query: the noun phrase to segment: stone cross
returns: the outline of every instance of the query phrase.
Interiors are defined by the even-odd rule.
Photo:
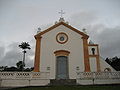
[[[63,15],[64,14],[66,13],[64,12],[63,11],[62,9],[59,13],[62,19]]]

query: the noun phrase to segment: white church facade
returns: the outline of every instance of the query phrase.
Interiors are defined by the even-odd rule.
[[[86,33],[79,30],[73,27],[66,22],[65,23],[64,18],[60,18],[58,22],[57,22],[52,26],[45,30],[38,32],[35,36],[36,44],[35,51],[34,70],[31,72],[0,72],[0,87],[14,87],[33,86],[41,86],[59,84],[67,84],[82,85],[105,84],[120,84],[120,72],[115,70],[100,57],[99,50],[99,45],[97,44],[89,43],[88,41],[89,37]]]
[[[35,35],[36,43],[34,68],[34,72],[49,72],[50,74],[50,79],[76,79],[77,73],[75,72],[101,72],[106,70],[107,69],[113,71],[114,71],[114,69],[108,65],[105,61],[101,61],[101,60],[99,52],[99,46],[98,44],[88,43],[88,40],[89,36],[83,32],[75,28],[68,24],[68,22],[65,22],[64,18],[60,18],[58,23],[57,21],[54,25],[47,29],[38,33]]]

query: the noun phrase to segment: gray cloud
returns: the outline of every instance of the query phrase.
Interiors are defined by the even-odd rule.
[[[6,49],[7,47],[7,52],[4,51],[4,48],[6,47],[0,47],[0,58],[1,56],[0,61],[0,66],[16,66],[16,64],[17,62],[22,60],[23,56],[22,50],[17,46],[21,43],[15,42],[13,42],[13,43],[7,46]],[[32,67],[33,66],[34,52],[34,46],[32,45],[32,41],[31,43],[31,50],[27,51],[26,57],[26,61],[25,61],[26,63],[26,67]],[[2,57],[2,56],[4,52],[4,57]]]
[[[95,11],[94,12],[92,11],[85,11],[83,12],[77,13],[73,15],[69,18],[72,18],[69,20],[71,25],[75,26],[76,28],[81,29],[97,21],[98,19],[97,15]]]
[[[87,12],[82,12],[72,16],[72,17],[70,21],[72,25],[73,26],[79,29],[80,31],[82,28],[86,28],[87,30],[87,32],[90,37],[89,39],[93,41],[94,43],[98,43],[100,48],[100,52],[101,56],[105,58],[108,57],[119,56],[120,58],[120,34],[119,36],[120,32],[120,25],[116,26],[114,26],[114,23],[113,24],[113,26],[112,26],[108,26],[110,27],[106,26],[107,23],[105,25],[103,22],[102,24],[101,17],[97,16],[99,15],[94,12],[89,12],[85,11]],[[112,22],[107,22],[109,23],[111,23],[111,24],[112,25],[112,24]]]
[[[120,58],[120,38],[119,40],[120,36],[120,26],[119,26],[112,28],[108,28],[104,26],[101,26],[100,29],[98,24],[97,26],[99,27],[97,29],[91,28],[94,30],[89,30],[89,34],[90,34],[92,40],[93,40],[100,45],[100,51],[102,56],[104,57],[108,57],[119,56]],[[100,30],[101,29],[103,30]]]
[[[3,58],[4,57],[5,49],[3,46],[0,46],[0,58]]]

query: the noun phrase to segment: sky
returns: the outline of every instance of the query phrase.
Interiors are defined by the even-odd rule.
[[[115,56],[116,56],[120,57],[120,5],[120,0],[0,0],[0,66],[15,66],[18,61],[22,60],[22,50],[17,46],[23,42],[23,41],[28,42],[31,46],[31,50],[27,50],[26,61],[26,67],[33,67],[34,57],[35,45],[35,41],[34,36],[38,30],[36,29],[40,27],[42,31],[43,30],[53,25],[54,25],[55,21],[58,21],[60,17],[59,11],[62,10],[66,13],[63,16],[65,20],[69,22],[69,24],[81,31],[82,31],[83,28],[86,28],[86,33],[90,36],[89,40],[91,40],[95,43],[98,43],[99,45],[101,57],[105,58],[107,57],[111,58]]]

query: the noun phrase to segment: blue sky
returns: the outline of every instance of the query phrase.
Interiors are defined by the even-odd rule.
[[[107,57],[120,56],[120,42],[119,38],[120,30],[120,0],[0,0],[0,65],[15,65],[15,62],[19,61],[21,58],[21,50],[16,46],[19,44],[23,41],[31,42],[30,43],[32,48],[29,52],[28,50],[27,62],[26,60],[28,66],[32,66],[33,65],[34,53],[34,49],[35,45],[34,36],[37,32],[37,28],[39,27],[43,30],[47,27],[52,26],[56,20],[57,22],[60,16],[58,13],[61,9],[65,11],[64,17],[66,21],[67,21],[74,27],[80,30],[83,28],[86,28],[91,40],[95,42],[96,43],[100,44],[100,48],[101,54],[103,57]],[[14,48],[16,48],[16,52],[15,50]]]

